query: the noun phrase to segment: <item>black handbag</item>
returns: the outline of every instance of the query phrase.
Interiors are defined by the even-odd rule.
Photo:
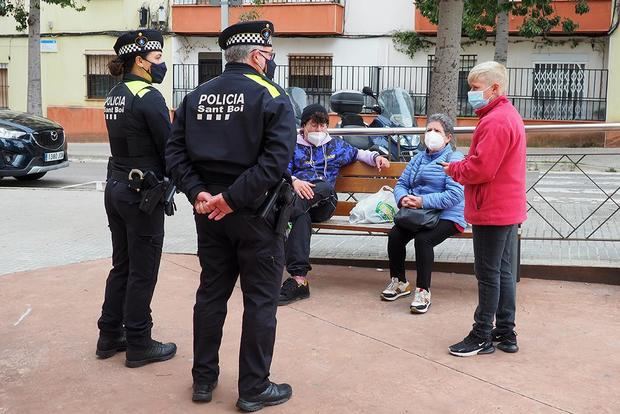
[[[411,232],[417,232],[421,230],[431,229],[437,226],[442,210],[440,209],[424,209],[408,208],[400,208],[394,218],[394,223],[400,227]],[[420,169],[418,169],[412,181],[415,181]],[[445,161],[449,163],[450,156],[448,156]]]
[[[435,228],[438,223],[442,210],[438,209],[427,209],[405,208],[400,208],[394,218],[394,223],[398,226],[411,232],[417,232],[422,230]]]

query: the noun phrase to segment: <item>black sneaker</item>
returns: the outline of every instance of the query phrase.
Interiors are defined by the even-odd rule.
[[[212,399],[213,390],[217,387],[217,380],[216,382],[204,384],[194,383],[193,386],[192,401],[197,402],[206,403],[211,401]]]
[[[501,350],[508,353],[514,353],[518,352],[519,348],[517,342],[517,334],[514,330],[507,333],[498,333],[497,329],[493,329],[492,333],[492,341],[497,343],[496,347]]]
[[[284,282],[281,288],[278,305],[280,306],[289,304],[295,301],[305,299],[310,296],[309,287],[307,280],[306,280],[305,284],[301,285],[293,278],[287,278]]]
[[[172,343],[163,343],[150,339],[147,343],[135,346],[130,344],[127,349],[125,365],[130,368],[137,368],[153,362],[159,362],[169,360],[175,356],[177,349],[176,344]]]
[[[484,340],[471,332],[462,341],[449,347],[449,350],[452,355],[463,357],[472,356],[479,354],[489,354],[494,352],[495,348],[490,340]]]
[[[271,382],[265,391],[258,395],[250,397],[240,397],[237,402],[236,406],[241,410],[247,412],[252,412],[257,411],[267,406],[271,406],[284,403],[290,399],[292,395],[292,387],[288,384],[276,384]]]

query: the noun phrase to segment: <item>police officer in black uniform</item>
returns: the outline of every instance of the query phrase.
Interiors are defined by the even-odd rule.
[[[243,294],[244,308],[240,354],[237,407],[245,411],[253,411],[287,401],[293,392],[289,384],[274,384],[269,379],[275,337],[277,304],[284,263],[284,235],[274,233],[274,217],[260,218],[257,213],[271,195],[270,190],[282,179],[292,155],[295,142],[295,121],[292,107],[286,93],[271,80],[275,66],[272,44],[273,25],[267,21],[254,21],[236,24],[225,29],[219,37],[219,45],[224,49],[227,63],[222,75],[198,87],[187,95],[176,112],[172,136],[166,147],[167,166],[175,182],[194,206],[198,241],[198,253],[202,269],[194,310],[193,401],[210,402],[219,374],[219,350],[228,302],[239,274]]]
[[[143,30],[125,33],[118,38],[114,46],[118,57],[109,64],[110,74],[124,78],[107,95],[104,109],[111,150],[105,194],[105,205],[113,246],[113,265],[106,282],[105,297],[98,325],[100,332],[96,353],[101,358],[107,358],[126,349],[126,367],[138,367],[152,362],[168,360],[176,354],[175,343],[160,343],[151,338],[152,319],[150,305],[157,279],[164,237],[164,208],[160,191],[165,171],[164,150],[171,131],[169,112],[163,96],[151,83],[161,83],[167,70],[162,56],[163,36],[156,30]]]

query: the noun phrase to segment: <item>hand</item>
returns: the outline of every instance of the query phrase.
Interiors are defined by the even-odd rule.
[[[449,163],[445,162],[440,162],[439,164],[441,165],[443,169],[445,174],[448,175],[449,175],[448,173],[449,167]]]
[[[207,208],[207,202],[211,200],[213,196],[210,193],[206,192],[200,192],[197,196],[194,203],[194,208],[197,214],[206,214],[211,212]]]
[[[211,220],[219,221],[225,216],[233,211],[227,203],[221,193],[211,198],[207,203],[207,208],[210,212],[208,218]]]
[[[417,196],[409,195],[407,195],[401,199],[401,206],[407,208],[421,208],[422,206],[422,198]]]
[[[390,167],[390,163],[388,159],[382,156],[378,156],[375,160],[375,163],[378,170],[380,172],[382,168],[388,168]]]
[[[413,207],[414,208],[422,208],[423,206],[422,196],[410,196],[411,198],[411,204]]]
[[[316,184],[301,180],[297,179],[293,181],[293,187],[295,191],[300,198],[309,200],[314,197],[314,193],[312,189]]]

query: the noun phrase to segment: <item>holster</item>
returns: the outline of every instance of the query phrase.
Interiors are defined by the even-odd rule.
[[[159,203],[163,200],[166,189],[166,182],[158,180],[156,175],[153,172],[149,171],[143,175],[142,186],[140,193],[141,195],[141,200],[138,208],[145,213],[150,215]]]
[[[167,216],[172,216],[176,210],[176,205],[174,201],[174,196],[177,191],[175,184],[166,177],[165,176],[164,181],[165,187],[166,185],[164,196],[164,211]]]
[[[269,218],[270,214],[275,213],[274,232],[279,235],[285,235],[290,217],[294,200],[296,196],[291,185],[284,177],[274,188],[269,194],[263,205],[259,211],[259,216],[269,222]]]

